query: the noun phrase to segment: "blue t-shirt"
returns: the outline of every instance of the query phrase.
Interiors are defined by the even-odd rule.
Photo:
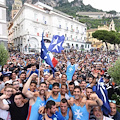
[[[54,113],[51,117],[49,116],[47,117],[52,118],[52,120],[65,120],[63,116],[58,112],[56,110],[55,115]],[[43,120],[43,117],[40,113],[39,118],[38,120]],[[44,120],[46,120],[45,118]]]
[[[38,76],[39,72],[37,69],[35,71],[31,71],[31,72],[28,78],[34,73],[36,73]],[[28,74],[30,70],[29,71],[28,69],[26,74]]]

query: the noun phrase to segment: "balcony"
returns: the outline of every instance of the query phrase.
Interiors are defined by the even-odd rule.
[[[76,33],[79,33],[79,30],[76,30]]]
[[[60,24],[58,28],[61,29],[61,25]]]
[[[67,26],[65,30],[68,31],[68,27]]]
[[[74,29],[71,29],[71,32],[74,32]]]

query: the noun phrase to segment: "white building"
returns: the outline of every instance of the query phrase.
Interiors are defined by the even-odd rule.
[[[94,19],[102,19],[103,17],[107,18],[111,18],[115,16],[113,14],[109,14],[105,12],[77,12],[76,15],[87,16]]]
[[[77,21],[70,16],[59,11],[54,9],[51,7],[40,2],[38,2],[34,5],[26,3],[24,5],[20,10],[17,15],[13,18],[13,27],[14,33],[13,31],[14,36],[13,37],[16,48],[23,52],[27,52],[36,50],[40,50],[41,46],[40,47],[41,44],[42,34],[44,30],[44,38],[47,47],[52,39],[53,35],[64,35],[65,37],[64,47],[73,47],[78,49],[79,50],[84,48],[84,49],[88,50],[92,47],[86,43],[86,34],[87,26],[84,24]],[[86,49],[85,47],[86,45]]]
[[[6,1],[4,0],[0,0],[0,44],[2,41],[7,48],[7,40],[8,42],[7,35],[7,28],[6,15],[6,7],[7,9],[6,5]]]

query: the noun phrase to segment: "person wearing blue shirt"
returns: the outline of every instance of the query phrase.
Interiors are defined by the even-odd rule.
[[[39,116],[39,119],[37,120],[44,120],[42,119],[47,120],[47,118],[51,118],[53,120],[65,120],[63,116],[58,112],[56,110],[56,105],[54,101],[50,100],[46,103],[46,112],[44,117],[41,113]],[[46,115],[46,113],[47,113],[47,114]]]
[[[65,120],[72,120],[72,112],[70,108],[68,107],[68,103],[67,99],[63,98],[60,103],[60,107],[57,109],[59,109],[59,113],[63,116]]]
[[[36,67],[36,64],[32,64],[30,69],[28,70],[27,71],[27,75],[26,75],[28,79],[33,73],[36,73],[38,76],[39,72]]]
[[[71,109],[73,114],[73,119],[71,120],[88,120],[89,118],[89,114],[91,110],[92,107],[97,105],[102,106],[103,104],[102,100],[100,99],[99,98],[96,93],[91,94],[90,99],[91,100],[84,100],[87,98],[85,97],[82,98],[81,93],[82,95],[81,88],[79,86],[75,86],[74,90],[74,94],[75,98],[72,103],[72,106],[69,100],[69,104],[71,105]]]

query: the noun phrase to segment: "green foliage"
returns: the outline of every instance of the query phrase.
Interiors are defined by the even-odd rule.
[[[102,40],[104,42],[108,42],[108,40],[112,39],[110,38],[111,36],[109,32],[110,31],[104,30],[98,30],[93,33],[92,34],[93,37],[99,39],[97,40]]]
[[[107,13],[116,15],[117,12],[114,10],[108,12]]]
[[[94,8],[90,5],[86,5],[82,4],[81,7],[75,6],[71,6],[75,3],[73,2],[77,2],[75,1],[70,3],[64,3],[59,5],[61,6],[57,7],[54,7],[57,9],[67,14],[74,16],[76,16],[76,12],[80,11],[84,11],[88,12],[89,11],[96,12],[100,12],[103,10],[99,10]]]
[[[113,78],[115,83],[119,85],[120,83],[120,59],[119,59],[112,65],[113,66],[108,69],[108,74]]]
[[[115,44],[114,45],[116,44],[120,44],[120,33],[118,33],[114,31],[100,30],[95,31],[92,35],[93,37],[99,39],[97,40],[102,40],[103,42],[107,42],[111,44]]]
[[[115,100],[117,105],[119,105],[120,103],[120,96],[115,93],[115,94],[112,95],[112,99]]]
[[[0,45],[0,64],[2,67],[5,63],[6,65],[7,60],[9,56],[8,57],[8,52],[5,48],[2,42]]]

